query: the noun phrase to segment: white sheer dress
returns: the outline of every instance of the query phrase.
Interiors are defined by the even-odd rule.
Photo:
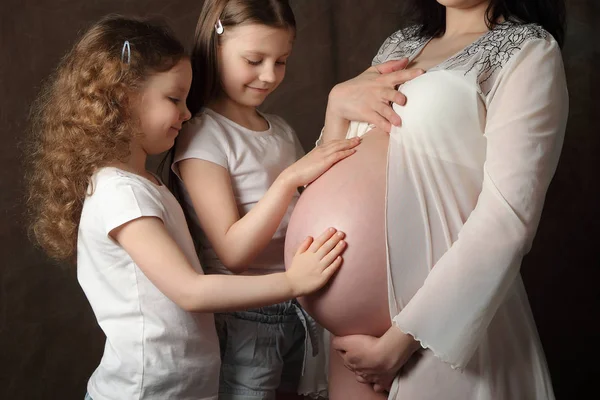
[[[394,106],[404,123],[391,131],[388,154],[387,217],[388,277],[389,306],[393,323],[419,340],[426,350],[407,365],[394,383],[389,399],[406,400],[466,400],[470,399],[517,400],[554,399],[550,376],[519,271],[522,258],[529,250],[538,225],[547,189],[557,165],[563,141],[568,110],[568,97],[560,48],[552,36],[538,26],[507,22],[499,25],[462,51],[399,88],[409,99],[405,107]],[[412,29],[394,33],[385,41],[373,62],[378,63],[403,57],[415,58],[427,43],[428,38],[413,38]],[[369,124],[353,122],[347,137],[365,134],[370,128]]]

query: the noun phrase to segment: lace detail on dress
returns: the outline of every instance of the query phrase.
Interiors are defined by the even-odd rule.
[[[380,48],[377,54],[372,61],[372,65],[380,64],[390,60],[396,60],[405,57],[409,57],[417,50],[430,40],[430,38],[416,36],[419,30],[419,26],[413,26],[398,31],[389,36],[384,42]]]
[[[429,70],[441,70],[464,69],[466,75],[475,71],[481,92],[487,95],[492,85],[490,79],[497,71],[502,69],[516,52],[521,49],[524,43],[531,39],[547,39],[550,34],[537,24],[523,24],[512,21],[507,21],[496,26],[457,54]],[[373,60],[373,64],[378,64],[394,59],[413,56],[415,52],[422,48],[431,38],[418,36],[419,26],[414,26],[396,32],[386,39]]]
[[[462,67],[467,67],[464,74],[466,75],[475,69],[477,76],[477,80],[481,88],[483,93],[487,94],[490,86],[485,84],[494,74],[498,70],[503,68],[517,51],[520,50],[525,42],[532,39],[546,39],[550,34],[540,26],[533,24],[524,25],[513,22],[507,22],[500,24],[456,55],[435,67],[435,69],[454,69]]]

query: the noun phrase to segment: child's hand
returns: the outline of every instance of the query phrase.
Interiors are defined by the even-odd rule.
[[[302,242],[293,259],[292,264],[286,272],[294,297],[297,297],[309,294],[323,287],[338,269],[342,262],[341,254],[345,248],[345,243],[343,240],[345,234],[333,228],[329,228],[320,236],[316,239],[309,237]]]
[[[315,148],[299,160],[287,168],[285,172],[295,187],[307,185],[316,179],[336,163],[345,158],[355,153],[356,149],[354,149],[360,142],[360,138],[333,140],[326,143]]]

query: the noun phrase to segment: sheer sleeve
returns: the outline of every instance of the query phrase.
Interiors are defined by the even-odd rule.
[[[414,53],[414,51],[422,45],[427,38],[422,38],[416,39],[421,26],[417,25],[414,25],[409,27],[399,30],[394,33],[387,38],[380,47],[377,53],[372,60],[372,65],[380,64],[391,60],[395,60],[410,56]]]
[[[485,125],[486,151],[482,188],[475,207],[460,231],[457,239],[433,267],[422,286],[393,320],[402,331],[411,334],[438,357],[458,369],[466,366],[479,344],[490,322],[518,274],[522,258],[529,250],[538,225],[547,189],[556,169],[563,141],[568,110],[568,97],[560,49],[555,41],[551,38],[528,41],[508,62],[497,78],[487,98],[487,116]]]

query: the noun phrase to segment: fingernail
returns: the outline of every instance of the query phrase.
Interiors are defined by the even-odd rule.
[[[340,237],[343,237],[345,234],[343,232],[339,232],[336,234]]]

